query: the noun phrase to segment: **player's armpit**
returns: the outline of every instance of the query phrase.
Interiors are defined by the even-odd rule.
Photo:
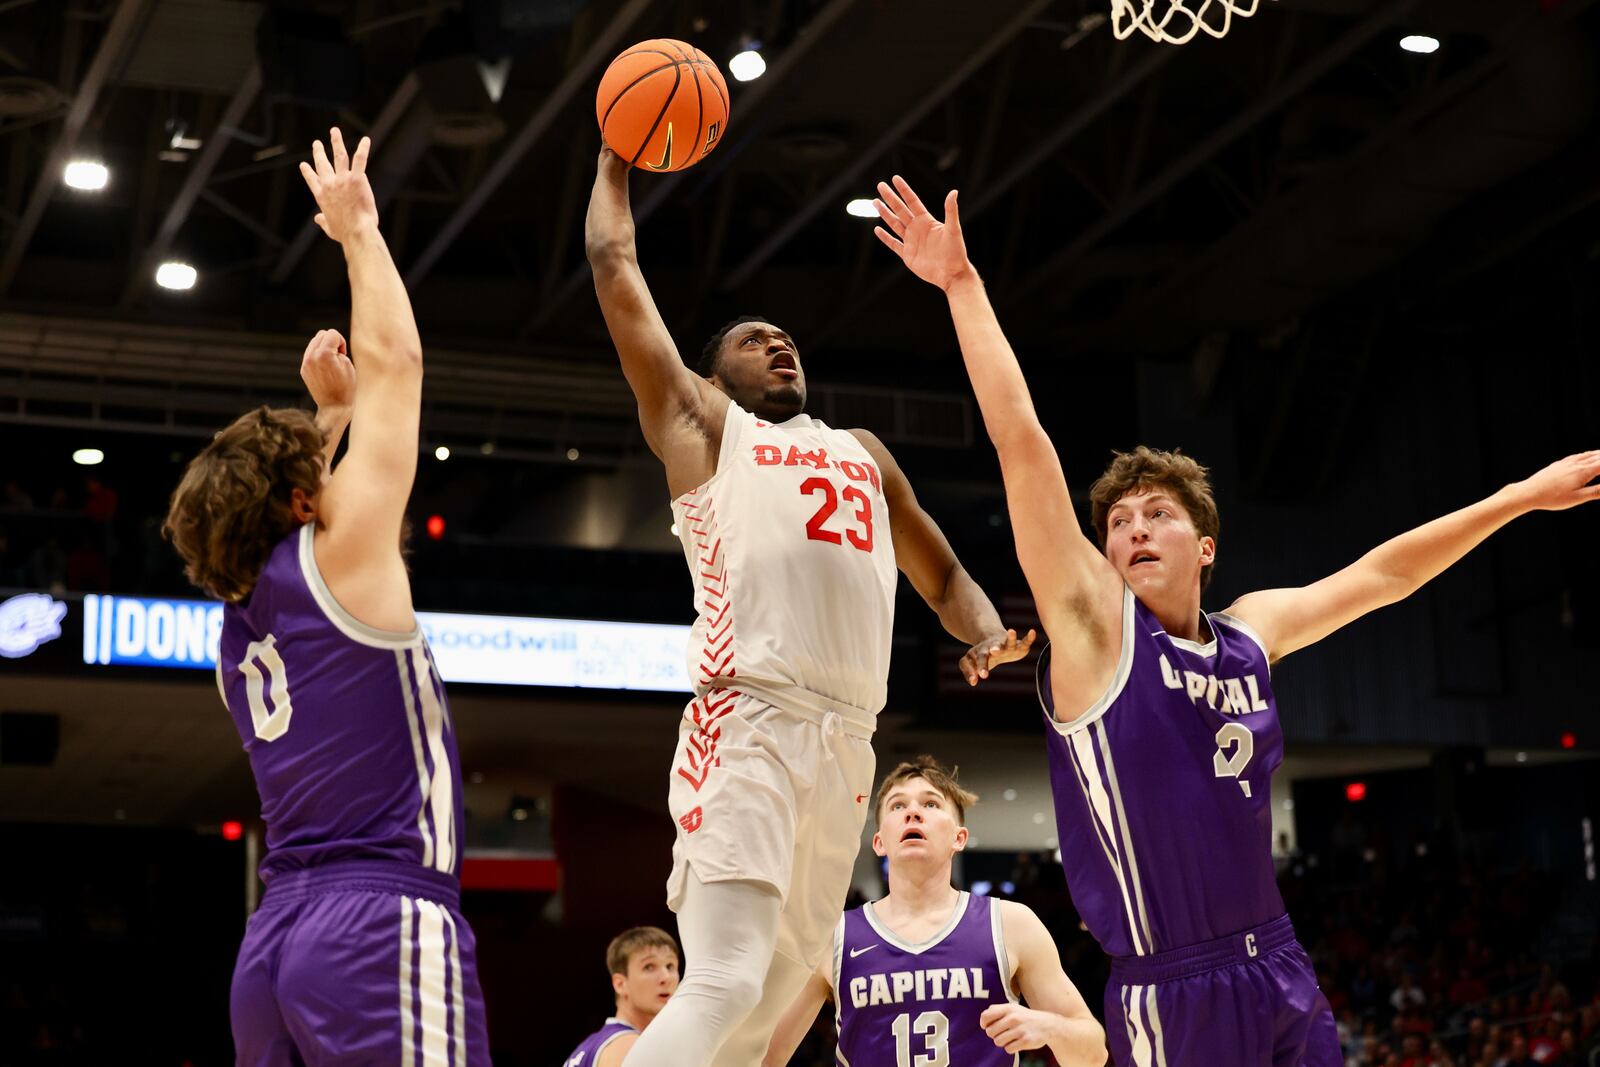
[[[774,1032],[761,1067],[785,1067],[809,1031],[823,1005],[830,999],[832,991],[830,979],[824,969],[827,965],[825,961],[811,976],[794,1001],[782,1016]]]
[[[638,1040],[638,1033],[623,1033],[608,1042],[605,1047],[595,1061],[594,1067],[622,1067],[627,1054]]]

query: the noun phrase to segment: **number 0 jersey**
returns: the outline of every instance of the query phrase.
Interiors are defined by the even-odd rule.
[[[700,695],[714,687],[737,687],[784,707],[834,711],[870,729],[885,701],[897,571],[880,470],[858,438],[803,414],[773,425],[729,402],[716,473],[698,488],[673,500],[672,509],[693,579],[697,612],[688,652],[689,677]]]
[[[1266,923],[1285,913],[1271,858],[1271,775],[1283,759],[1283,736],[1270,683],[1268,657],[1258,636],[1241,621],[1216,612],[1207,616],[1212,640],[1207,645],[1168,636],[1159,620],[1125,587],[1120,658],[1107,693],[1083,714],[1067,724],[1055,720],[1047,649],[1038,666],[1061,854],[1072,900],[1086,926],[1110,956],[1142,956],[1190,946]]]
[[[352,618],[333,598],[315,564],[312,523],[283,538],[272,552],[247,602],[224,608],[217,673],[219,689],[243,741],[260,795],[267,847],[260,874],[267,883],[279,872],[348,859],[382,859],[413,862],[458,877],[463,808],[458,753],[443,686],[420,628],[406,634],[381,631]]]
[[[1013,969],[1007,961],[1000,907],[990,898],[962,892],[944,929],[920,944],[907,944],[878,920],[870,904],[844,912],[836,930],[832,979],[837,1010],[837,1063],[843,1067],[892,1067],[911,1064],[940,1064],[964,1067],[1015,1067],[1017,1056],[998,1048],[979,1023],[983,1012],[993,1005],[1016,1002],[1010,983]]]

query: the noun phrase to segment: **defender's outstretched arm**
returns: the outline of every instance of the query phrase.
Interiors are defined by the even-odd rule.
[[[1038,419],[1023,374],[988,299],[983,283],[966,254],[956,191],[946,197],[944,222],[934,219],[908,184],[896,175],[893,186],[880,182],[876,206],[885,225],[874,232],[916,275],[946,292],[963,357],[986,427],[1000,462],[1019,560],[1056,651],[1057,662],[1082,679],[1085,693],[1102,690],[1120,648],[1119,619],[1123,584],[1118,573],[1083,534],[1074,511],[1058,455]],[[1083,709],[1060,708],[1065,715]]]
[[[301,163],[300,170],[320,209],[313,220],[344,251],[351,290],[351,358],[362,387],[352,395],[349,449],[337,472],[319,494],[317,559],[337,600],[361,621],[384,629],[409,630],[415,623],[400,543],[405,510],[416,474],[422,379],[422,348],[408,295],[379,229],[375,200],[365,172],[371,140],[363,137],[352,156],[346,149],[340,130],[333,128],[326,151],[320,141],[313,144],[313,164]]]
[[[1272,661],[1317,642],[1368,612],[1408,597],[1512,519],[1534,510],[1564,510],[1600,498],[1600,485],[1592,484],[1600,474],[1600,450],[1564,458],[1476,503],[1432,521],[1385,542],[1345,568],[1309,586],[1258,591],[1241,597],[1227,611],[1251,625],[1263,639]]]
[[[687,422],[701,428],[707,413],[707,393],[715,390],[685,365],[654,302],[638,264],[628,188],[629,166],[607,147],[602,147],[586,219],[585,244],[601,309],[627,379],[638,404],[641,427],[653,452],[665,462],[673,445],[672,430]]]

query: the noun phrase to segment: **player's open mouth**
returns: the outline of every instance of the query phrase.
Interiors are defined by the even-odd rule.
[[[769,371],[787,379],[793,380],[798,378],[798,371],[795,358],[791,353],[783,352],[774,357],[769,364]]]
[[[926,839],[922,831],[915,829],[908,829],[902,835],[901,842],[904,843],[908,841],[925,841]]]
[[[1150,552],[1142,551],[1135,554],[1130,563],[1130,567],[1136,567],[1142,564],[1159,562],[1160,557]]]

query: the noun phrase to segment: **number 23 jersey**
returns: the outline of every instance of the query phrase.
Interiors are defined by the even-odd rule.
[[[1271,686],[1267,655],[1258,636],[1245,623],[1219,612],[1206,616],[1211,638],[1207,645],[1170,636],[1155,616],[1125,587],[1119,662],[1107,693],[1070,723],[1057,722],[1051,693],[1048,649],[1038,667],[1062,860],[1075,908],[1104,950],[1112,956],[1141,956],[1189,946],[1269,922],[1285,913],[1271,858],[1271,775],[1283,759],[1283,735]]]
[[[781,705],[797,702],[870,722],[885,702],[897,571],[881,472],[857,437],[802,414],[774,425],[729,402],[716,473],[698,488],[673,500],[672,509],[693,579],[697,616],[688,647],[688,675],[697,692],[723,686],[749,691]]]

